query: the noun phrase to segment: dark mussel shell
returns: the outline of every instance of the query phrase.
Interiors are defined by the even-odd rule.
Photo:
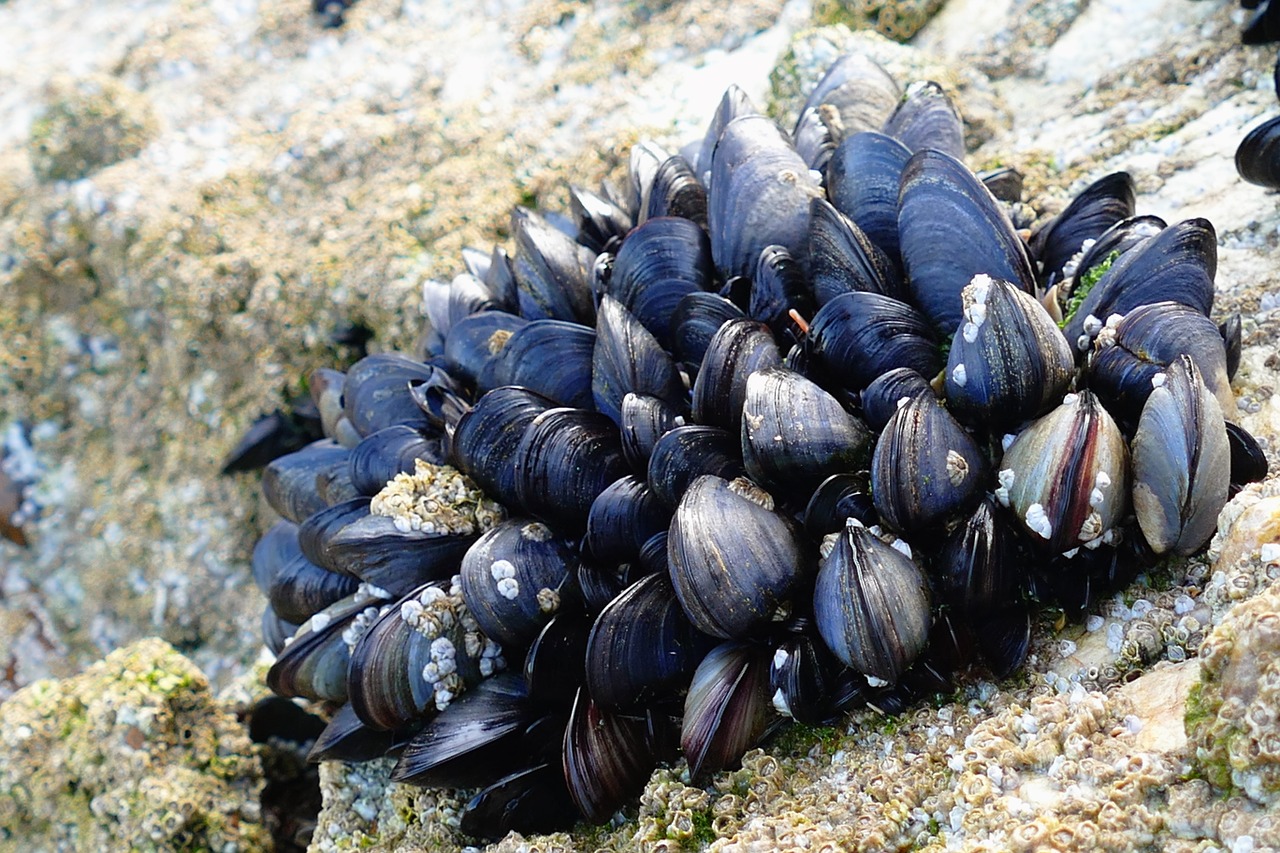
[[[1187,557],[1206,544],[1216,527],[1218,516],[1227,500],[1230,481],[1230,451],[1222,410],[1190,356],[1180,355],[1165,370],[1148,397],[1132,443],[1134,511],[1144,537],[1156,554],[1172,553]]]
[[[620,302],[606,295],[599,306],[592,366],[591,390],[596,409],[610,417],[617,425],[622,423],[621,403],[626,394],[633,393],[656,397],[674,406],[682,405],[686,391],[672,359],[655,338]]]
[[[1226,353],[1216,326],[1202,313],[1176,302],[1158,302],[1137,307],[1118,320],[1110,319],[1094,342],[1095,349],[1089,364],[1090,387],[1106,402],[1111,412],[1128,424],[1135,424],[1153,387],[1152,380],[1183,353],[1192,356],[1205,383],[1216,396],[1224,412],[1231,411],[1235,403],[1228,376]]]
[[[300,400],[305,404],[305,413],[293,409],[287,414],[279,409],[259,418],[252,424],[225,458],[220,468],[222,474],[253,470],[263,467],[272,460],[286,454],[294,452],[323,437],[321,422],[310,398],[304,397]]]
[[[502,386],[521,386],[541,394],[561,405],[579,408],[592,408],[592,361],[597,338],[593,329],[575,323],[556,320],[539,320],[524,325],[513,333],[480,378],[480,389],[485,391]]]
[[[569,189],[570,216],[576,226],[578,242],[598,255],[612,239],[621,240],[631,228],[631,216],[610,199],[579,186],[571,185]]]
[[[519,505],[531,514],[563,529],[580,530],[585,526],[591,505],[602,490],[628,472],[617,428],[605,415],[580,409],[556,408],[537,415],[529,425],[514,457],[517,469],[516,494]]]
[[[451,441],[451,455],[458,467],[478,484],[484,492],[509,505],[516,500],[516,472],[511,462],[527,429],[536,417],[554,406],[554,402],[541,394],[520,387],[500,387],[483,395],[473,408],[459,420]]]
[[[1168,227],[1164,220],[1154,215],[1138,215],[1123,220],[1110,227],[1083,253],[1070,276],[1070,286],[1065,296],[1078,303],[1083,300],[1085,293],[1079,289],[1087,277],[1096,279],[1121,256],[1145,243]]]
[[[770,692],[770,653],[766,647],[731,641],[718,645],[702,659],[695,672],[685,701],[681,739],[681,747],[689,766],[690,776],[696,780],[703,775],[736,766],[745,752],[757,744],[764,735],[772,712]]]
[[[617,253],[608,287],[609,293],[618,300],[669,350],[673,348],[677,320],[676,307],[687,294],[711,290],[715,275],[709,238],[702,229],[689,220],[675,217],[660,217],[646,221],[629,234]]]
[[[1248,431],[1228,420],[1226,424],[1231,456],[1231,484],[1237,488],[1253,482],[1261,482],[1268,475],[1269,465],[1266,455],[1257,441]]]
[[[445,439],[439,435],[426,434],[408,425],[392,425],[367,436],[350,451],[349,463],[352,486],[361,495],[374,496],[397,474],[414,472],[417,459],[437,465],[446,463]]]
[[[365,357],[350,367],[347,372],[342,395],[346,417],[362,437],[392,425],[430,426],[425,415],[414,401],[409,392],[409,383],[429,381],[438,369],[397,353],[380,353]]]
[[[564,708],[571,703],[579,687],[584,683],[587,640],[592,623],[590,618],[583,614],[569,611],[558,613],[548,622],[529,646],[524,663],[524,679],[530,701],[540,706]],[[579,579],[583,576],[580,563],[578,574]]]
[[[533,720],[523,679],[519,673],[502,673],[482,681],[434,717],[406,746],[392,772],[392,781],[428,786],[463,787],[485,782],[499,774],[507,772],[536,757],[523,754],[520,748],[526,729]]]
[[[779,367],[755,371],[748,378],[743,413],[741,441],[744,464],[749,475],[755,480],[787,491],[808,494],[824,479],[833,474],[853,471],[864,458],[872,436],[863,423],[844,409],[834,397],[798,373]]]
[[[699,293],[686,294],[677,305],[672,321],[675,337],[673,344],[675,355],[693,376],[703,361],[711,341],[723,324],[732,320],[748,318],[743,310],[727,298],[711,293]]]
[[[770,668],[770,683],[773,705],[780,713],[806,725],[820,725],[825,723],[835,714],[834,699],[836,675],[841,665],[822,641],[807,631],[789,635],[774,651]]]
[[[459,827],[463,833],[474,837],[497,841],[512,831],[524,834],[550,832],[570,826],[580,815],[567,791],[563,770],[559,762],[551,761],[515,771],[491,783],[468,801],[461,813]]]
[[[656,764],[654,747],[645,719],[607,711],[594,702],[584,687],[575,698],[566,729],[563,748],[563,764],[564,776],[572,799],[584,817],[594,823],[604,822],[619,808],[642,790]]]
[[[313,763],[328,760],[355,762],[371,761],[382,757],[403,743],[416,732],[417,726],[413,725],[401,731],[384,730],[372,728],[360,720],[349,702],[339,708],[316,739],[307,756],[308,762]]]
[[[1018,558],[1015,530],[1009,527],[1006,516],[998,514],[991,498],[984,498],[964,523],[956,527],[946,538],[933,563],[938,595],[942,602],[972,620],[977,621],[985,614],[1021,600],[1027,588],[1027,580]]]
[[[295,557],[302,554],[298,542],[298,525],[286,519],[281,519],[265,532],[254,545],[251,558],[252,575],[256,586],[265,594],[281,570]]]
[[[291,561],[284,565],[274,579],[267,592],[271,607],[279,617],[289,622],[300,624],[317,612],[354,593],[359,582],[355,577],[330,571],[313,563],[299,552]]]
[[[636,474],[645,474],[648,468],[650,455],[659,439],[676,426],[679,412],[676,408],[655,397],[628,393],[622,400],[620,431],[624,455]]]
[[[1226,369],[1228,381],[1233,380],[1240,363],[1242,355],[1242,320],[1239,312],[1234,312],[1218,326],[1224,343],[1226,358]]]
[[[900,101],[900,90],[898,84],[884,68],[863,53],[846,53],[833,63],[811,92],[800,113],[825,104],[835,108],[839,114],[839,122],[846,135],[879,129],[893,112]]]
[[[931,81],[918,81],[909,85],[902,99],[882,128],[882,132],[898,140],[913,153],[926,148],[937,150],[959,160],[963,159],[965,151],[963,122],[955,106],[938,83]]]
[[[656,171],[650,193],[645,221],[662,217],[677,217],[688,220],[704,228],[707,223],[707,192],[694,173],[692,166],[681,156],[675,155],[662,162]]]
[[[701,182],[708,183],[711,167],[712,153],[727,124],[736,118],[747,115],[757,115],[761,114],[744,91],[735,84],[731,84],[725,91],[710,122],[701,142],[696,161],[692,163]]]
[[[897,409],[900,400],[919,394],[934,394],[933,389],[928,380],[915,370],[908,367],[897,367],[884,372],[869,384],[860,395],[860,400],[863,418],[869,428],[878,433],[883,429]]]
[[[794,325],[789,312],[794,311],[804,317],[810,317],[815,306],[802,268],[783,246],[769,246],[762,251],[751,285],[749,312],[751,318],[768,325],[778,339],[783,340]]]
[[[1033,290],[1034,276],[1023,242],[992,195],[961,162],[941,152],[925,149],[914,154],[903,170],[899,201],[898,227],[903,264],[914,301],[942,334],[949,335],[962,323],[961,292],[977,273],[1001,279],[1028,293]]]
[[[286,697],[303,697],[318,701],[345,702],[347,698],[347,672],[350,653],[343,636],[344,629],[368,606],[368,599],[357,593],[331,605],[313,616],[300,626],[291,641],[281,649],[275,662],[266,675],[267,687],[278,695]]]
[[[1113,225],[1135,214],[1135,186],[1128,172],[1115,172],[1105,176],[1092,183],[1076,196],[1064,210],[1033,234],[1030,244],[1033,255],[1042,265],[1041,281],[1056,282],[1064,278],[1064,269],[1073,256],[1082,251],[1086,240],[1096,240]]]
[[[536,213],[521,206],[512,211],[511,228],[516,244],[513,268],[518,290],[520,315],[529,319],[553,319],[594,326],[594,306],[589,287],[590,273],[595,254],[558,230]]]
[[[713,255],[723,278],[751,275],[762,250],[769,245],[782,245],[804,266],[807,262],[807,235],[810,200],[822,193],[810,174],[808,166],[792,147],[786,136],[771,119],[756,115],[739,117],[727,124],[712,154],[708,210],[708,222]]]
[[[592,699],[602,707],[612,709],[629,709],[675,691],[685,685],[702,658],[717,641],[696,630],[683,611],[673,589],[670,577],[664,574],[651,574],[642,578],[627,588],[605,607],[592,626],[586,649],[586,685]]]
[[[577,571],[577,557],[569,543],[556,537],[547,525],[527,519],[509,519],[488,531],[469,548],[461,562],[461,592],[468,609],[484,633],[500,644],[517,648],[525,646],[561,608],[563,596],[569,594]]]
[[[794,143],[797,152],[812,170],[820,173],[824,171],[837,144],[839,135],[839,127],[833,128],[829,122],[836,117],[831,107],[826,108],[811,108],[802,113],[793,132]]]
[[[423,283],[423,310],[427,317],[428,326],[443,339],[447,340],[455,324],[468,316],[498,307],[488,289],[479,278],[469,274],[458,275],[448,284],[430,280]]]
[[[885,524],[897,531],[919,531],[934,528],[963,511],[977,499],[986,482],[989,467],[985,456],[967,432],[934,396],[921,394],[910,398],[892,416],[877,441],[871,464],[871,483],[875,506]]]
[[[898,367],[907,367],[926,377],[935,376],[942,365],[938,349],[926,319],[910,305],[880,294],[854,292],[836,297],[819,311],[811,323],[808,338],[814,360],[823,373],[844,387],[854,390],[864,388],[883,373]]]
[[[822,482],[812,494],[803,513],[803,526],[807,534],[816,539],[843,530],[847,519],[854,518],[866,525],[875,525],[878,521],[871,496],[869,479],[865,471],[854,474],[834,474]]]
[[[1124,314],[1141,305],[1162,301],[1179,302],[1208,316],[1212,310],[1217,257],[1217,241],[1213,225],[1204,219],[1190,219],[1172,225],[1132,250],[1120,255],[1083,299],[1064,327],[1066,338],[1080,351],[1086,351],[1090,341],[1111,314]]]
[[[280,618],[269,605],[264,606],[261,624],[264,644],[273,655],[279,657],[288,640],[292,638],[300,626]]]
[[[820,564],[814,592],[814,619],[825,644],[841,661],[868,676],[893,685],[926,646],[931,622],[930,597],[924,575],[910,557],[879,540],[858,522],[851,519],[843,532],[836,534],[833,548]]]
[[[363,496],[350,499],[325,508],[306,518],[298,528],[298,542],[300,551],[309,560],[331,571],[351,574],[335,552],[331,551],[329,545],[334,535],[345,526],[368,515],[371,499]]]
[[[789,521],[772,510],[772,499],[747,480],[727,481],[709,474],[696,479],[681,499],[671,523],[668,538],[669,571],[679,600],[693,624],[702,632],[721,638],[741,638],[771,619],[811,569],[795,530]]]
[[[661,437],[655,445],[649,460],[647,481],[653,494],[669,507],[674,508],[690,486],[699,476],[710,474],[729,480],[747,474],[741,456],[741,440],[727,431],[714,427],[693,424],[676,427]]]
[[[628,474],[614,482],[599,495],[593,503],[588,517],[585,543],[587,550],[594,559],[611,564],[623,563],[638,558],[641,548],[650,537],[667,530],[672,510],[660,500],[643,480]]]
[[[753,320],[733,320],[723,324],[710,341],[693,388],[692,415],[697,422],[722,428],[736,434],[740,431],[748,377],[757,370],[781,365],[781,354],[768,328]]]
[[[1241,38],[1242,43],[1248,45],[1264,44],[1280,40],[1280,10],[1275,3],[1268,0],[1252,17],[1242,33]],[[1247,8],[1258,8],[1258,0],[1248,0],[1240,4]]]
[[[350,451],[328,439],[315,442],[300,450],[274,459],[264,469],[262,489],[267,502],[279,515],[292,522],[300,524],[308,517],[328,505],[321,490],[321,483],[347,468]]]
[[[446,578],[454,574],[463,555],[478,536],[470,534],[400,529],[393,517],[369,513],[355,517],[338,527],[327,529],[322,548],[327,561],[320,564],[354,576],[387,591],[391,596],[403,596],[426,581]]]
[[[516,315],[500,311],[484,311],[466,317],[455,323],[445,338],[444,357],[450,372],[473,385],[478,383],[490,364],[502,350],[514,332],[530,322]]]
[[[904,295],[904,287],[894,263],[859,227],[824,199],[814,199],[811,204],[811,221],[809,233],[809,268],[815,298],[819,305],[824,305],[840,294],[857,291],[875,292],[901,299]]]
[[[851,135],[840,143],[828,165],[826,177],[827,193],[832,205],[858,226],[892,261],[901,270],[898,230],[898,198],[902,172],[912,153],[897,140],[880,133],[868,132]]]
[[[1238,173],[1245,181],[1271,189],[1280,189],[1280,116],[1267,120],[1250,131],[1241,142],[1235,154],[1235,164]],[[1280,16],[1278,11],[1272,18]]]
[[[962,420],[998,428],[1012,428],[1041,413],[1060,399],[1075,375],[1073,351],[1044,307],[1035,298],[1006,282],[979,274],[962,290],[963,320],[952,342],[945,378],[948,407]]]

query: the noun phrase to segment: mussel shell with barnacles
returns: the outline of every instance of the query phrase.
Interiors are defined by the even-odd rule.
[[[960,115],[941,86],[923,82],[905,91],[866,57],[844,57],[822,81],[797,122],[795,141],[731,88],[691,160],[646,142],[633,149],[626,195],[573,188],[567,220],[518,209],[511,219],[515,250],[467,251],[465,275],[424,287],[426,357],[373,354],[345,373],[320,370],[311,386],[326,438],[271,463],[263,481],[268,501],[283,518],[254,553],[254,576],[271,598],[263,629],[279,657],[268,678],[274,691],[343,705],[316,755],[370,758],[386,748],[401,754],[395,778],[423,784],[480,786],[460,818],[465,831],[483,837],[607,819],[639,792],[656,764],[683,755],[694,778],[729,767],[786,718],[821,723],[856,705],[897,712],[972,666],[1007,676],[1028,653],[1034,595],[1078,613],[1100,588],[1028,576],[1027,565],[1064,567],[1063,577],[1121,576],[1132,552],[1190,554],[1205,546],[1228,490],[1267,471],[1259,446],[1228,417],[1235,336],[1210,321],[1216,260],[1213,226],[1196,218],[1173,224],[1137,214],[1132,181],[1121,172],[1101,178],[1025,243],[998,199],[964,166]],[[1003,180],[1001,197],[1016,199],[1017,180]]]

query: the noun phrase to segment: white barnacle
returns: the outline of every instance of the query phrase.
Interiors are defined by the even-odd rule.
[[[949,482],[954,486],[959,486],[964,482],[970,471],[969,464],[962,454],[953,449],[948,449],[945,466]]]
[[[520,589],[519,582],[513,578],[508,577],[502,579],[497,582],[497,591],[505,598],[509,600],[513,600],[519,595]]]
[[[446,659],[453,660],[456,655],[456,650],[453,644],[448,638],[442,637],[438,637],[431,642],[430,647],[430,655],[432,660],[437,661]]]
[[[1025,514],[1025,520],[1028,528],[1042,538],[1048,540],[1052,535],[1052,525],[1043,506],[1039,502],[1030,504]]]
[[[953,368],[951,376],[953,381],[957,386],[964,387],[967,382],[967,373],[964,363],[960,362]]]
[[[864,677],[870,687],[876,688],[888,686],[890,682],[872,675],[864,674]]]
[[[913,553],[909,544],[904,540],[900,538],[896,538],[889,546],[905,555],[906,557],[911,558],[913,557]]]
[[[1089,313],[1084,320],[1082,326],[1084,333],[1091,338],[1097,335],[1104,326],[1104,322],[1094,315]]]
[[[514,564],[505,559],[499,559],[492,563],[490,569],[490,573],[495,582],[499,582],[505,579],[510,579],[515,577],[516,571]]]
[[[554,613],[560,608],[560,595],[556,590],[544,587],[538,590],[536,597],[540,612],[548,614]]]
[[[1017,438],[1016,434],[1008,433],[1003,435],[1001,439],[1002,451],[1007,452]]]
[[[819,554],[822,559],[828,558],[834,549],[839,539],[839,533],[831,533],[823,537],[819,545]]]
[[[1101,516],[1096,510],[1089,513],[1081,526],[1079,533],[1080,540],[1087,543],[1100,537],[1103,529],[1103,521]]]
[[[393,517],[393,524],[397,531],[403,533],[407,533],[411,531],[412,527],[410,517],[401,515]]]
[[[1101,508],[1105,502],[1105,494],[1103,490],[1098,488],[1095,488],[1091,490],[1089,501],[1089,505],[1096,510]]]
[[[1161,372],[1153,375],[1151,379],[1152,388],[1160,388],[1165,385],[1167,378],[1165,372]]]
[[[896,408],[901,409],[910,402],[911,398],[910,396],[903,396],[896,401]]]
[[[793,716],[783,690],[779,687],[772,696],[772,703],[776,710],[781,714],[788,717]]]
[[[544,542],[549,541],[552,537],[552,530],[546,525],[539,522],[532,522],[521,527],[521,538],[525,540],[537,542]]]
[[[780,669],[781,667],[785,666],[791,654],[784,648],[778,648],[775,652],[773,659],[773,667],[776,669]]]
[[[1079,402],[1079,394],[1075,393],[1067,393],[1063,399],[1062,404],[1068,406],[1076,406]]]
[[[1111,486],[1112,480],[1108,473],[1103,470],[1099,470],[1096,474],[1094,480],[1094,487],[1100,489],[1105,490]]]
[[[311,632],[318,632],[323,630],[331,623],[331,616],[322,611],[314,614],[307,622]]]
[[[1009,468],[999,470],[998,475],[997,474],[999,485],[995,490],[995,496],[1002,505],[1008,507],[1010,504],[1009,490],[1013,487],[1015,481],[1016,475],[1013,469]]]

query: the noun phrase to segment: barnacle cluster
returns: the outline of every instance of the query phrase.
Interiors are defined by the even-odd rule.
[[[965,129],[943,86],[924,80],[903,89],[876,63],[854,53],[834,63],[787,134],[731,87],[702,139],[675,156],[648,142],[633,149],[628,192],[572,190],[569,218],[513,212],[514,251],[466,252],[467,274],[425,285],[422,353],[368,355],[343,375],[321,370],[310,383],[327,439],[272,462],[263,491],[283,518],[255,549],[255,575],[271,600],[263,626],[278,659],[267,678],[274,691],[340,704],[312,756],[364,761],[397,751],[392,780],[430,787],[479,788],[456,815],[462,832],[483,837],[559,828],[580,817],[601,824],[641,792],[655,767],[683,755],[690,776],[651,787],[641,805],[642,831],[664,845],[695,843],[708,832],[767,833],[748,816],[789,799],[777,759],[752,750],[785,715],[812,726],[864,709],[898,715],[973,670],[1004,678],[1029,655],[1036,604],[1051,601],[1075,616],[1099,603],[1108,589],[1165,555],[1190,556],[1205,547],[1231,491],[1267,472],[1260,446],[1232,420],[1240,321],[1212,322],[1217,235],[1205,219],[1167,223],[1135,211],[1135,185],[1125,172],[1103,176],[1027,237],[1019,176],[1007,169],[977,176],[964,165]],[[1191,643],[1210,623],[1203,605],[1179,600],[1114,605],[1092,629],[1113,653],[1106,671],[1054,675],[1058,696],[999,724],[956,722],[924,740],[971,730],[962,748],[891,750],[857,790],[865,808],[856,823],[831,829],[833,844],[926,844],[930,826],[989,825],[1000,809],[1014,816],[991,836],[1014,847],[1113,845],[1116,832],[1155,831],[1142,799],[1174,772],[1163,764],[1100,762],[1095,749],[1128,731],[1081,682],[1104,682]],[[1091,804],[1088,820],[1068,827],[1027,813],[1036,796],[1079,796]],[[741,762],[743,767],[714,804],[697,784]],[[902,779],[912,768],[930,778],[909,790]]]

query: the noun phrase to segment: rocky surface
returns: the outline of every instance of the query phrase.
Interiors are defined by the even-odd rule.
[[[375,349],[412,349],[420,279],[459,271],[458,249],[504,239],[508,207],[517,202],[562,206],[564,177],[589,186],[619,170],[631,141],[649,134],[675,144],[696,136],[726,84],[737,81],[788,123],[800,93],[843,48],[866,49],[901,78],[933,77],[954,92],[968,123],[971,166],[1015,165],[1027,174],[1027,199],[1043,214],[1055,212],[1088,180],[1122,167],[1137,178],[1140,212],[1212,219],[1220,237],[1217,316],[1240,310],[1246,338],[1235,416],[1271,448],[1280,434],[1276,389],[1280,222],[1275,196],[1236,178],[1230,156],[1246,129],[1277,110],[1269,74],[1275,51],[1238,46],[1242,11],[1220,0],[951,0],[907,47],[838,25],[789,39],[833,4],[752,0],[721,16],[719,3],[492,1],[463,9],[442,0],[359,0],[339,32],[317,28],[305,0],[138,0],[88,9],[73,0],[11,0],[0,5],[0,33],[24,33],[0,58],[0,253],[0,429],[23,423],[32,448],[8,451],[32,477],[23,529],[28,549],[0,541],[0,699],[45,675],[69,676],[116,647],[155,633],[189,653],[215,683],[227,683],[256,657],[259,599],[248,587],[249,544],[272,521],[251,476],[218,477],[219,462],[252,420],[300,391],[308,368],[354,357],[331,333],[351,321],[376,329]],[[1074,847],[1243,850],[1280,843],[1273,818],[1275,717],[1237,680],[1273,665],[1280,518],[1270,484],[1234,500],[1208,557],[1162,567],[1073,626],[1043,616],[1030,669],[1010,686],[974,681],[961,694],[896,720],[860,715],[838,730],[794,731],[703,791],[684,785],[679,767],[657,773],[635,814],[616,828],[539,840],[533,847],[752,847],[868,843],[935,849]],[[326,800],[316,847],[456,847],[454,797],[386,785],[384,766],[321,768]],[[0,706],[0,714],[72,715],[31,697],[84,689],[78,681],[34,687]],[[844,12],[917,26],[926,3],[836,4]],[[1206,673],[1183,731],[1178,708],[1199,677],[1196,656],[1208,636]],[[56,828],[29,803],[3,807],[52,838]],[[12,753],[37,765],[43,754],[23,747]]]

